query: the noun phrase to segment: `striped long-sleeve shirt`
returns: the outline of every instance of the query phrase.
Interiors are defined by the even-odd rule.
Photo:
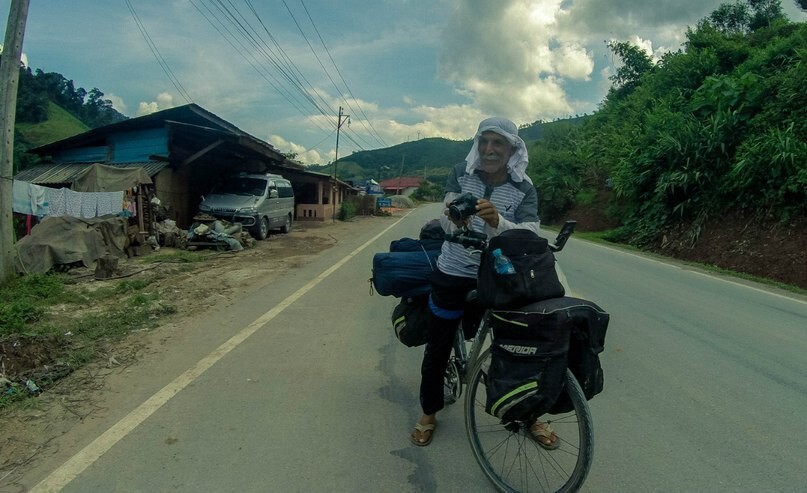
[[[521,228],[539,232],[540,221],[537,212],[537,191],[529,181],[514,182],[509,176],[506,182],[495,186],[485,185],[478,173],[470,174],[465,173],[466,162],[461,162],[454,166],[448,177],[446,185],[446,196],[444,202],[448,203],[462,193],[469,192],[478,198],[485,198],[494,204],[499,214],[499,223],[497,228],[492,228],[479,217],[472,215],[471,230],[485,233],[489,239],[508,229]],[[438,268],[444,273],[456,276],[476,278],[480,259],[479,254],[473,254],[458,243],[444,242],[438,261]],[[440,219],[444,230],[449,234],[457,228],[444,214]]]

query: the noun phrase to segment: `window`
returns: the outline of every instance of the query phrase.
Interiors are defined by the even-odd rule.
[[[283,198],[294,197],[294,193],[290,183],[287,181],[277,181],[277,188],[279,197]]]

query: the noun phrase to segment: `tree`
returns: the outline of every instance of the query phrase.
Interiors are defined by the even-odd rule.
[[[747,0],[750,7],[753,12],[752,18],[750,22],[750,27],[752,31],[765,27],[770,26],[774,21],[784,19],[785,17],[782,9],[780,0]]]
[[[751,16],[749,6],[740,2],[733,4],[721,4],[707,19],[718,31],[729,35],[744,34],[748,32],[750,28]]]
[[[609,78],[614,84],[611,90],[616,92],[616,96],[623,97],[631,92],[639,85],[641,77],[653,69],[653,62],[647,53],[641,48],[628,42],[617,42],[613,41],[608,43],[609,49],[622,60],[622,66],[618,68],[615,74]]]
[[[794,0],[797,6],[798,7],[803,10],[807,11],[807,0]]]

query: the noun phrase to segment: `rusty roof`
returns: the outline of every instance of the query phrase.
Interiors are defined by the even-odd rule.
[[[98,163],[52,163],[39,165],[23,170],[13,177],[16,180],[23,181],[40,185],[49,185],[73,183],[77,177],[83,173],[89,168]],[[155,175],[169,164],[165,161],[149,161],[145,162],[113,163],[106,163],[110,166],[126,168],[131,168],[140,167],[151,176]]]

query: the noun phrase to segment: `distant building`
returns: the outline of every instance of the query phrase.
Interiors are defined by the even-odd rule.
[[[384,193],[379,183],[372,179],[367,179],[364,186],[366,194],[380,195]]]
[[[390,195],[398,195],[409,196],[419,187],[423,180],[423,178],[415,177],[402,177],[398,178],[393,178],[381,181],[379,184],[384,193]]]

